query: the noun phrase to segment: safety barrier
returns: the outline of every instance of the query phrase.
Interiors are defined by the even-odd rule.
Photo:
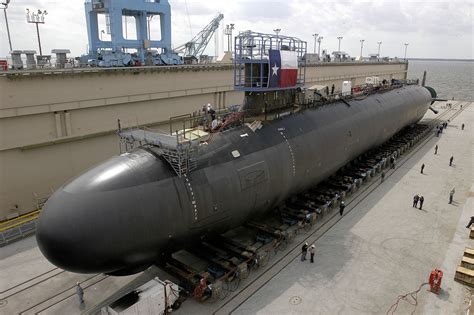
[[[4,221],[0,223],[0,247],[5,246],[15,240],[25,237],[34,233],[36,228],[37,219],[41,210],[37,210],[10,220]]]

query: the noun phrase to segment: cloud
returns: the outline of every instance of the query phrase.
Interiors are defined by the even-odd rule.
[[[170,0],[172,11],[172,29],[173,45],[177,46],[189,40],[202,29],[220,12],[226,16],[218,33],[220,38],[220,50],[223,50],[224,37],[223,28],[226,24],[235,23],[235,33],[250,29],[255,31],[271,33],[274,28],[282,28],[282,34],[295,36],[308,41],[308,47],[313,47],[312,33],[318,33],[324,37],[322,47],[332,51],[337,49],[337,36],[343,36],[342,49],[353,55],[358,55],[360,51],[360,39],[365,39],[364,54],[377,51],[377,41],[383,41],[382,48],[383,55],[402,56],[405,42],[410,42],[408,54],[413,57],[473,58],[473,2],[468,0],[462,1],[435,0],[425,1],[393,0],[334,0],[295,0],[291,1],[275,0],[236,0],[232,1],[210,0]],[[46,8],[49,12],[45,25],[40,26],[41,38],[45,52],[57,48],[70,48],[74,55],[79,55],[85,51],[87,44],[87,31],[84,12],[83,0],[54,1],[50,0],[12,0],[8,12],[14,49],[37,49],[36,33],[33,25],[26,23],[25,12],[26,6],[31,9]],[[8,54],[8,44],[3,16],[0,14],[0,57]],[[212,54],[214,50],[214,40],[211,41],[207,52]]]

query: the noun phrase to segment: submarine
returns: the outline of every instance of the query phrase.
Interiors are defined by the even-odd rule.
[[[221,233],[238,226],[253,217],[263,215],[291,196],[306,190],[327,178],[356,157],[388,140],[404,127],[415,124],[425,115],[435,97],[434,89],[415,85],[407,85],[359,98],[337,100],[322,106],[311,107],[262,123],[258,129],[244,124],[211,134],[213,138],[198,145],[197,152],[192,156],[193,168],[177,172],[158,145],[147,144],[112,158],[64,184],[47,201],[38,221],[36,236],[40,250],[51,263],[65,270],[80,273],[104,273],[112,275],[127,275],[141,271],[165,259],[167,255],[207,236]],[[271,78],[259,78],[266,81],[267,86],[245,82],[246,94],[249,106],[259,103],[259,95],[250,89],[271,89]],[[274,59],[259,58],[267,69],[260,73],[252,71],[260,76],[277,76],[285,64],[281,54],[272,71]],[[293,72],[290,79],[276,78],[279,92],[286,95],[297,89],[298,81]],[[281,43],[286,38],[280,36],[276,39]],[[241,58],[242,62],[248,63],[248,58]],[[249,71],[244,65],[241,71]]]

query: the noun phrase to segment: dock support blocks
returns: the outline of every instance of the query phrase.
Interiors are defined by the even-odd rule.
[[[470,248],[465,248],[464,255],[461,262],[461,265],[457,267],[454,279],[459,282],[466,285],[471,286],[469,287],[474,288],[474,250]]]

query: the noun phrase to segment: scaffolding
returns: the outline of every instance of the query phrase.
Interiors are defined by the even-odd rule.
[[[171,135],[166,134],[156,131],[149,130],[145,128],[139,128],[124,130],[119,129],[118,134],[120,138],[120,153],[127,152],[134,149],[139,146],[147,145],[154,153],[160,156],[167,161],[179,177],[189,173],[197,168],[197,162],[196,158],[201,138],[208,134],[201,130],[191,129],[184,130]]]
[[[280,35],[266,34],[249,31],[245,31],[240,33],[235,39],[234,62],[234,86],[236,90],[248,92],[259,92],[283,90],[300,88],[304,86],[306,65],[305,58],[307,47],[307,43],[297,38]],[[297,64],[297,77],[296,84],[289,86],[279,87],[271,86],[270,82],[272,70],[270,63],[272,50],[284,53],[290,53],[296,56]]]

